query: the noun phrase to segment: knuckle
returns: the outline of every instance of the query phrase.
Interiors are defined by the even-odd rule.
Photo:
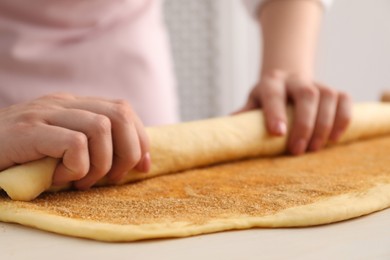
[[[311,100],[315,100],[319,98],[319,90],[309,85],[305,85],[297,89],[297,95],[302,98]]]
[[[113,108],[115,117],[120,121],[123,122],[130,122],[133,116],[133,112],[129,103],[124,100],[118,100],[114,102],[114,106]]]
[[[101,115],[96,115],[93,121],[94,121],[94,131],[99,134],[108,135],[111,133],[111,122],[109,118],[105,116]]]
[[[38,126],[33,123],[26,121],[20,121],[16,122],[12,125],[9,128],[9,132],[16,136],[22,137],[27,135],[30,133],[32,133],[38,129],[37,127]]]
[[[351,96],[348,94],[344,92],[339,92],[339,97],[340,101],[347,102],[351,101]]]
[[[39,121],[39,115],[35,109],[30,109],[26,111],[23,111],[19,116],[18,121],[20,125],[25,125],[32,124],[35,122]]]
[[[88,140],[86,135],[82,133],[76,132],[75,132],[71,134],[69,142],[69,146],[75,151],[77,152],[81,152],[88,148]]]
[[[309,137],[309,136],[312,131],[312,126],[307,122],[297,122],[295,126],[298,131],[302,137],[307,137],[305,138]]]
[[[45,100],[69,100],[74,99],[74,96],[68,93],[64,92],[55,92],[57,93],[52,93],[41,97],[40,99]]]
[[[320,91],[321,97],[329,99],[335,99],[337,96],[337,91],[333,90],[335,89],[329,88],[322,88]]]
[[[266,103],[270,100],[284,100],[284,93],[278,89],[272,88],[264,88],[264,90],[261,95],[264,100],[264,103]]]
[[[273,79],[280,79],[285,78],[286,74],[287,73],[282,70],[278,69],[274,69],[267,71],[265,74],[265,76]]]

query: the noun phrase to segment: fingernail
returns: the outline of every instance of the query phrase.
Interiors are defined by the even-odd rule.
[[[277,121],[276,125],[275,126],[275,133],[279,135],[285,135],[287,131],[287,127],[285,122],[281,121]]]
[[[299,155],[305,152],[307,145],[307,143],[305,139],[298,139],[300,140],[296,141],[292,149],[292,154],[295,155]]]

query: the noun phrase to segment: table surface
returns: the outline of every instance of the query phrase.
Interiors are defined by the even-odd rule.
[[[0,259],[37,259],[41,260],[52,259],[67,259],[71,257],[75,259],[164,259],[253,259],[390,259],[390,208],[370,215],[338,223],[314,227],[302,228],[258,229],[225,232],[178,239],[164,239],[127,243],[108,243],[63,236],[33,229],[14,224],[0,223]]]

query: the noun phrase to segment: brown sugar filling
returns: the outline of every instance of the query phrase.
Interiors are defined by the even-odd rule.
[[[325,149],[316,153],[310,153],[297,157],[287,156],[240,161],[163,176],[128,185],[96,188],[86,191],[66,191],[55,193],[46,193],[31,202],[10,201],[4,194],[0,196],[0,204],[15,203],[20,207],[70,218],[116,224],[133,225],[159,223],[184,222],[200,224],[216,219],[245,216],[258,216],[271,215],[288,208],[308,204],[334,196],[352,192],[363,192],[378,183],[390,183],[390,136]]]

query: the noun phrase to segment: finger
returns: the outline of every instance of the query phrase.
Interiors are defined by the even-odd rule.
[[[82,133],[56,126],[52,126],[44,124],[40,124],[36,130],[30,130],[31,135],[25,137],[24,144],[27,144],[23,147],[32,147],[40,157],[45,156],[56,158],[63,158],[57,166],[53,176],[53,184],[58,185],[63,184],[83,178],[88,173],[90,165],[88,147],[87,137]]]
[[[136,167],[145,172],[149,170],[151,162],[149,152],[149,141],[144,129],[144,126],[137,116],[132,110],[127,102],[119,100],[114,103],[115,109],[119,111],[115,117],[117,117],[113,122],[117,122],[128,129],[120,132],[118,134],[120,142],[116,144],[114,139],[115,150],[114,163],[108,176],[112,183],[118,183],[127,175],[129,171]]]
[[[113,165],[110,171],[107,176],[112,183],[116,183],[120,182],[123,177],[140,162],[142,156],[141,152],[141,148],[139,138],[136,127],[132,121],[128,120],[118,120],[123,122],[121,129],[117,128],[116,139],[114,139],[114,145],[115,149]]]
[[[111,122],[106,116],[83,110],[73,109],[63,109],[51,114],[47,120],[49,124],[56,125],[83,133],[87,136],[90,159],[90,168],[88,174],[83,178],[75,182],[75,187],[79,189],[87,189],[94,185],[99,180],[107,174],[111,167],[112,163],[112,157],[113,151],[111,131]]]
[[[261,82],[260,86],[258,89],[258,99],[261,99],[262,107],[265,118],[266,127],[269,133],[274,135],[278,135],[280,136],[286,134],[287,130],[286,102],[285,83],[284,78],[280,77],[264,77]]]
[[[326,143],[328,139],[334,123],[337,105],[337,101],[338,93],[334,90],[324,86],[318,86],[320,93],[320,101],[317,116],[316,122],[313,134],[309,146],[310,151],[315,151],[321,149]]]
[[[145,130],[145,128],[143,124],[140,119],[137,116],[135,119],[135,125],[139,139],[141,151],[141,159],[140,161],[135,167],[138,171],[145,172],[145,173],[149,171],[151,166],[150,147],[149,137],[148,136]]]
[[[64,105],[93,112],[94,113],[105,115],[110,119],[112,127],[112,139],[114,151],[113,163],[107,177],[114,182],[118,182],[121,177],[125,175],[138,164],[141,159],[141,146],[136,126],[134,122],[136,116],[133,112],[129,104],[125,101],[120,100],[114,101],[110,101],[101,99],[83,98],[77,98],[76,100],[68,102]]]
[[[120,183],[128,173],[133,168],[139,171],[144,172],[148,172],[151,166],[151,160],[149,150],[149,139],[145,131],[142,122],[135,115],[133,120],[136,133],[132,135],[133,137],[138,136],[139,145],[140,151],[140,158],[137,164],[132,167],[133,163],[128,161],[131,156],[137,156],[134,153],[134,147],[133,150],[128,150],[129,146],[123,146],[125,147],[118,146],[118,150],[120,153],[120,155],[115,155],[114,159],[115,163],[114,162],[115,167],[110,171],[109,176],[111,183]],[[134,144],[138,140],[128,141],[128,145]],[[138,158],[135,158],[134,161],[138,161]],[[127,157],[125,153],[129,153]]]
[[[352,101],[349,95],[345,93],[340,93],[338,97],[338,101],[335,119],[334,123],[333,128],[330,135],[330,140],[336,142],[346,130],[351,120],[352,116]]]
[[[288,150],[294,155],[298,155],[303,153],[307,150],[308,143],[312,135],[316,119],[319,101],[319,94],[318,90],[311,84],[303,82],[296,81],[286,85],[288,93],[290,93],[292,98],[295,105],[294,114],[294,119],[290,136],[288,142]]]

